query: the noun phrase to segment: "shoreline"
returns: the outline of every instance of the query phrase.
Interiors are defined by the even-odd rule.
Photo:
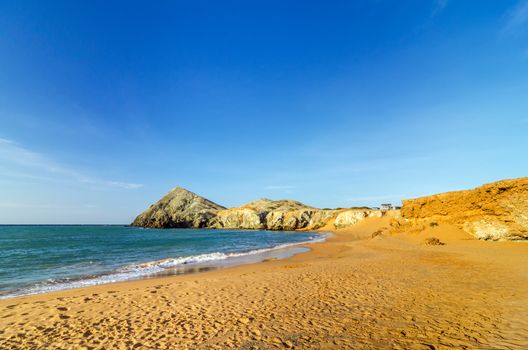
[[[262,262],[268,260],[280,260],[289,258],[297,254],[308,252],[313,244],[323,242],[331,236],[330,232],[316,231],[303,231],[303,233],[312,233],[321,236],[305,241],[281,244],[271,247],[238,252],[224,252],[204,253],[190,256],[170,257],[157,260],[140,262],[123,266],[111,272],[97,275],[86,275],[71,280],[40,287],[29,287],[23,290],[11,292],[0,296],[0,300],[11,300],[17,298],[92,287],[120,283],[185,275],[226,268]],[[131,267],[141,271],[130,271]],[[164,265],[162,269],[157,267]]]
[[[527,344],[528,324],[528,273],[526,269],[528,246],[507,242],[483,242],[469,239],[451,227],[436,228],[434,234],[447,244],[443,246],[426,246],[422,242],[431,232],[418,235],[404,234],[393,236],[385,233],[372,239],[372,233],[388,224],[382,219],[369,219],[349,229],[337,230],[324,242],[310,245],[311,250],[285,259],[267,261],[192,274],[137,280],[29,296],[0,300],[0,346],[7,349],[48,347],[101,348],[153,348],[157,349],[188,348],[329,348],[423,348],[425,344],[439,348],[451,346],[471,348],[494,347],[525,348]]]
[[[298,255],[311,253],[312,245],[325,243],[325,240],[312,243],[300,243],[288,248],[280,248],[276,250],[270,250],[271,253],[278,252],[281,257],[270,256],[264,258],[262,254],[262,259],[234,264],[228,264],[216,266],[211,266],[203,264],[198,264],[190,266],[185,266],[191,271],[186,271],[182,273],[173,273],[170,271],[166,274],[162,273],[144,276],[132,279],[70,288],[61,289],[45,292],[5,297],[5,298],[0,297],[0,307],[3,302],[15,301],[27,298],[50,297],[55,295],[60,296],[64,293],[72,292],[74,294],[83,292],[88,293],[93,289],[101,289],[105,290],[113,286],[127,285],[130,284],[134,288],[133,284],[143,285],[144,282],[151,282],[154,284],[171,279],[178,279],[198,275],[209,274],[217,272],[221,273],[225,270],[230,270],[253,265],[268,264],[271,262],[287,261]],[[296,250],[293,252],[288,252],[288,250]]]

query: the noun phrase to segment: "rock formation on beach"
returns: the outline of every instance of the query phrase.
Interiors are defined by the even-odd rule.
[[[171,191],[156,203],[138,216],[131,225],[152,228],[209,228],[291,230],[315,230],[332,223],[337,228],[350,226],[368,217],[382,217],[386,211],[367,209],[318,209],[293,200],[272,200],[264,198],[249,203],[237,208],[226,208],[184,189],[177,187]]]
[[[403,206],[401,210],[402,220],[400,222],[403,226],[416,227],[434,223],[444,223],[453,224],[479,239],[503,240],[528,239],[528,178],[522,178],[505,180],[492,183],[470,190],[443,193],[425,197],[403,201]]]

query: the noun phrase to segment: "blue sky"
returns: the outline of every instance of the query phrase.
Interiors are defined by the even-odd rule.
[[[165,2],[103,1],[0,1],[0,223],[127,223],[171,188],[180,185],[229,207],[260,198],[294,198],[321,208],[373,205],[434,193],[474,187],[486,182],[528,175],[528,1],[382,0],[348,1],[169,1]]]

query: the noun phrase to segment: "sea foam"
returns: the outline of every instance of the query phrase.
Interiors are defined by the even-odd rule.
[[[324,241],[329,234],[315,234],[307,240],[299,242],[282,244],[269,248],[256,249],[244,252],[217,252],[186,256],[165,259],[123,266],[108,274],[85,276],[78,278],[50,279],[39,283],[31,287],[22,289],[9,294],[1,295],[0,299],[3,299],[26,295],[38,294],[62,290],[72,289],[118,282],[128,281],[170,274],[181,274],[190,272],[194,268],[204,267],[213,268],[261,261],[271,257],[273,258],[290,256],[301,251],[292,251],[288,252],[289,249],[300,246]],[[273,252],[280,252],[282,250],[285,254],[273,256]]]

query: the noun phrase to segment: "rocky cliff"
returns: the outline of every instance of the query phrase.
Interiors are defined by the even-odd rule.
[[[232,228],[255,229],[284,230],[316,229],[325,225],[335,214],[335,210],[323,210],[314,208],[295,201],[287,200],[281,200],[275,201],[267,199],[261,199],[236,208],[219,211],[211,226],[215,228]]]
[[[136,226],[154,228],[215,228],[244,229],[293,230],[315,230],[327,225],[332,225],[337,228],[347,227],[369,217],[380,217],[386,213],[380,210],[360,209],[318,209],[293,200],[278,200],[262,199],[249,203],[237,208],[226,208],[184,189],[177,187],[137,217],[131,225]]]
[[[528,178],[518,178],[487,184],[471,190],[460,191],[444,193],[410,200],[404,200],[401,213],[403,219],[403,225],[416,226],[432,225],[434,223],[447,223],[455,225],[479,239],[505,240],[528,239]]]

